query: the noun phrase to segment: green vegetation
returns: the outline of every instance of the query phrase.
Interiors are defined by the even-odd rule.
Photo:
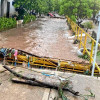
[[[97,54],[97,56],[100,56],[100,51],[98,51]]]
[[[72,82],[71,80],[70,82],[70,78],[74,76],[73,74],[71,77],[70,75],[67,79],[66,77],[66,80],[62,81],[61,82],[59,86],[58,91],[59,96],[54,98],[53,100],[57,100],[61,99],[62,100],[70,100],[65,94],[63,88],[67,88],[71,90],[72,90],[73,87]],[[85,100],[89,100],[90,98],[93,99],[95,98],[95,94],[90,90],[92,89],[89,89],[85,90],[89,93],[85,95],[83,94],[79,94],[77,91],[76,94],[81,98],[79,99]]]
[[[56,12],[62,15],[68,15],[71,19],[79,24],[86,18],[90,18],[93,17],[93,20],[96,16],[96,15],[100,9],[100,0],[15,0],[15,4],[14,5],[16,9],[19,8],[23,9],[21,8],[23,8],[24,12],[22,13],[29,13],[29,11],[34,10],[41,15],[43,13],[45,14],[52,11]]]
[[[31,11],[36,12],[34,13],[39,13],[40,15],[43,14],[47,14],[49,12],[56,12],[62,15],[67,15],[74,21],[78,23],[79,26],[81,22],[86,18],[93,18],[94,21],[94,17],[95,19],[97,13],[99,12],[100,8],[100,0],[13,0],[15,1],[14,6],[15,7],[17,12],[18,12],[18,16],[17,19],[19,20],[25,18],[24,24],[25,23],[30,22],[29,18],[30,20],[31,18],[24,17],[24,15],[31,15]],[[85,26],[89,28],[93,27],[92,26],[92,23],[86,23],[86,25]],[[6,25],[9,26],[4,28],[7,28],[12,27],[14,26],[11,24],[13,26],[8,25]],[[2,27],[5,27],[2,24],[1,29],[1,30],[5,29]],[[5,24],[4,25],[6,26]]]
[[[88,31],[88,29],[92,29],[93,27],[93,22],[91,21],[87,22],[85,22],[81,25],[85,26],[83,27],[87,29],[86,31]]]
[[[97,60],[100,61],[100,51],[98,51],[97,54]]]
[[[76,21],[76,19],[78,23],[83,19],[89,17],[91,17],[92,13],[92,11],[89,6],[88,3],[88,1],[86,0],[61,0],[63,1],[60,8],[60,14],[64,14],[69,16],[73,21]]]
[[[91,10],[92,8],[92,12],[93,18],[92,16],[93,20],[94,20],[96,16],[96,15],[100,9],[100,0],[89,0],[89,6]]]
[[[62,0],[60,8],[60,14],[68,15],[72,20],[77,22],[78,24],[78,25],[86,18],[91,18],[92,14],[94,18],[95,15],[96,17],[96,15],[100,9],[100,0]]]
[[[77,56],[81,58],[89,61],[90,59],[89,55],[86,53],[82,56]]]
[[[72,81],[71,83],[70,78],[74,76],[73,74],[72,76],[71,76],[67,78],[65,79],[67,80],[61,81],[61,82],[58,89],[59,98],[61,98],[61,100],[70,100],[66,97],[68,96],[65,96],[63,89],[63,88],[67,88],[72,89]],[[57,100],[58,100],[58,99],[57,98]]]
[[[95,98],[95,94],[90,90],[86,90],[90,93],[87,95],[80,94],[82,95],[79,96],[84,98],[84,100],[89,100],[90,97],[94,99]]]
[[[2,17],[0,19],[0,31],[6,30],[9,29],[16,27],[16,20],[12,18],[8,18]]]
[[[41,14],[42,13],[47,13],[53,11],[58,11],[59,12],[60,5],[59,2],[61,0],[15,0],[15,5],[14,3],[15,8],[23,8],[25,11],[25,13],[29,13],[29,11],[34,10],[39,13]]]
[[[37,18],[33,15],[27,15],[25,16],[24,17],[24,22],[23,23],[25,24],[29,22],[33,21]]]

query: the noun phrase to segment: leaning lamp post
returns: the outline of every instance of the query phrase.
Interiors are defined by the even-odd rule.
[[[99,40],[100,34],[100,10],[99,13],[98,17],[99,25],[98,30],[96,43],[95,50],[94,58],[93,65],[92,72],[91,76],[94,76],[94,72],[95,68],[96,58],[98,47]]]

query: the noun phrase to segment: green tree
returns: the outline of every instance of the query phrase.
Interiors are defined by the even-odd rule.
[[[52,11],[52,4],[51,0],[38,0],[38,4],[37,8],[39,13],[49,13],[47,12]]]
[[[87,1],[89,0],[62,0],[60,8],[60,14],[68,15],[73,21],[77,21],[78,25],[80,25],[80,23],[81,23],[83,19],[91,17],[92,13],[92,11],[89,6],[88,2]]]
[[[38,0],[15,0],[15,5],[14,3],[15,8],[23,7],[27,13],[30,9],[31,11],[34,7],[34,10],[38,5]]]
[[[27,12],[25,13],[29,13],[29,11],[34,10],[37,12],[39,12],[41,14],[42,13],[46,13],[53,10],[52,4],[52,0],[15,0],[15,5],[14,3],[15,8],[23,7],[22,8]]]
[[[59,12],[60,8],[60,4],[61,0],[52,0],[52,7],[53,11],[58,12]]]
[[[90,10],[91,8],[93,12],[92,13],[93,18],[92,16],[93,20],[93,22],[100,9],[100,0],[90,0],[88,1],[90,5],[89,4]]]

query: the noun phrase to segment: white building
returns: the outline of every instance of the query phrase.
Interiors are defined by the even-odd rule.
[[[4,16],[8,17],[14,14],[15,10],[14,6],[13,5],[13,1],[15,0],[0,0],[0,16]]]

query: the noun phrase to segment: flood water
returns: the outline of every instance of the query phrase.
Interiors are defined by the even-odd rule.
[[[67,38],[71,35],[66,22],[66,19],[62,19],[52,18],[44,17],[46,18],[42,18],[38,19],[35,21],[21,27],[16,28],[6,31],[0,33],[0,47],[5,47],[12,48],[21,49],[34,54],[41,56],[53,57],[54,58],[64,59],[77,61],[81,61],[83,60],[78,57],[77,56],[76,52],[78,48],[73,43],[73,39],[71,39]]]

